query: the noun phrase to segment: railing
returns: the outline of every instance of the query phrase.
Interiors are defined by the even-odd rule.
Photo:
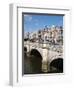
[[[38,43],[40,42],[36,42],[24,41],[24,46],[28,45],[36,48],[38,47],[39,48],[45,49],[44,48],[54,51],[62,53],[63,51],[63,45],[58,45],[46,43],[40,43],[42,42]]]

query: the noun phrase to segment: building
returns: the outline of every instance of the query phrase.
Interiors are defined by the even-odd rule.
[[[28,31],[24,36],[25,38],[29,39],[34,42],[45,43],[59,44],[63,44],[63,28],[61,26],[57,26],[53,25],[52,26],[48,28],[49,27],[46,27],[37,31],[29,33]]]

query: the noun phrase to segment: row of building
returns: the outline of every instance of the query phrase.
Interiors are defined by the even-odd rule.
[[[61,26],[56,26],[52,25],[49,29],[46,25],[45,28],[41,29],[37,31],[33,32],[29,33],[31,32],[26,32],[24,35],[24,40],[27,41],[25,40],[30,40],[32,42],[47,43],[54,44],[63,44],[63,27]]]

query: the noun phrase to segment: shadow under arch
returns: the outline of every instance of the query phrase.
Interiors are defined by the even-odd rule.
[[[27,47],[24,47],[24,51],[27,52]]]
[[[27,56],[27,47],[24,47],[24,56]]]
[[[58,59],[54,59],[50,64],[50,72],[53,73],[63,73],[63,58],[56,58]]]
[[[39,51],[35,49],[33,49],[30,51],[31,61],[31,65],[33,74],[34,73],[41,73],[42,71],[42,57]]]

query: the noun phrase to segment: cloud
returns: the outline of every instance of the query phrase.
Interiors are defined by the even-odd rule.
[[[24,20],[29,21],[29,22],[32,21],[32,16],[30,15],[24,15]]]

